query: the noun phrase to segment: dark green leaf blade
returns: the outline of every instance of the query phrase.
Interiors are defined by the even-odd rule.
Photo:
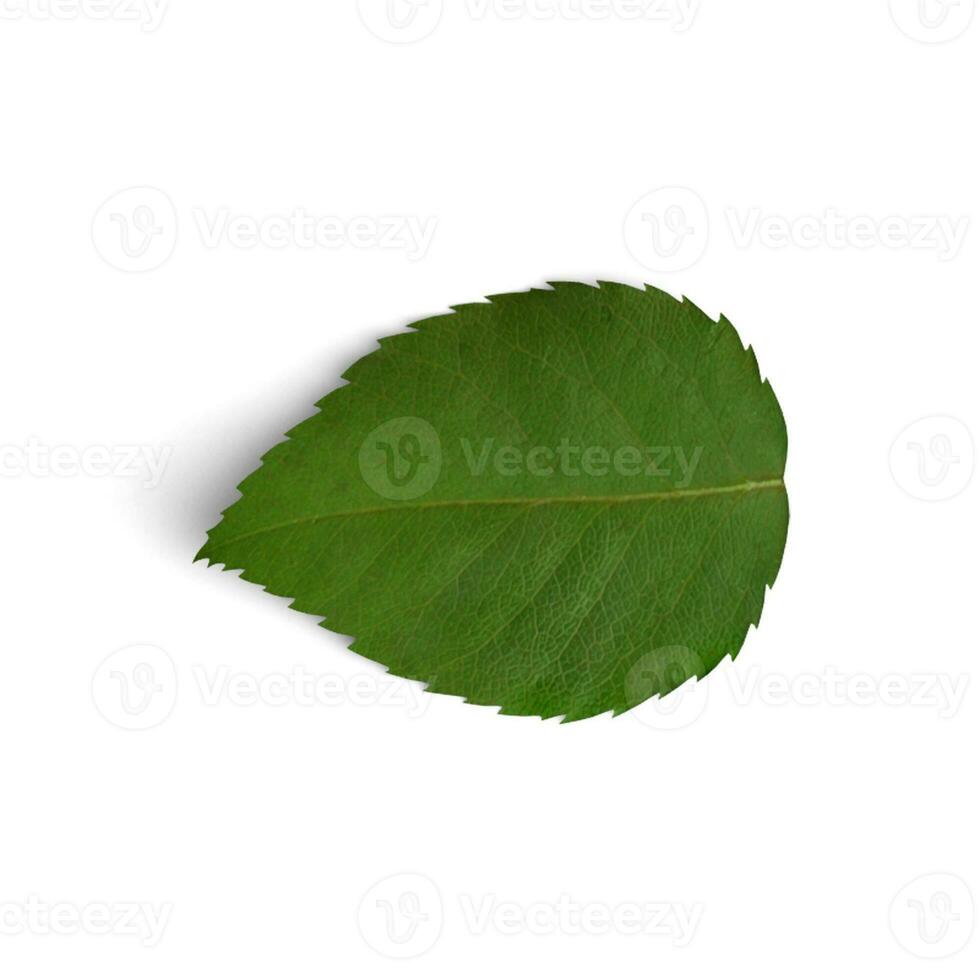
[[[325,627],[356,638],[351,649],[435,690],[513,713],[578,719],[609,711],[621,712],[713,669],[728,654],[736,656],[780,567],[789,522],[784,480],[786,429],[776,397],[728,320],[712,321],[688,301],[616,284],[554,283],[551,289],[501,296],[414,324],[413,331],[387,338],[343,375],[348,382],[318,403],[319,412],[293,429],[241,486],[242,498],[228,509],[198,557],[223,564],[321,619]]]

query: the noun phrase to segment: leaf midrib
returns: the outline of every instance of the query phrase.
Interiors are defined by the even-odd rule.
[[[542,506],[577,504],[613,505],[653,501],[691,499],[754,492],[772,489],[785,489],[782,477],[757,481],[748,481],[730,486],[677,489],[666,491],[608,496],[563,496],[539,498],[514,498],[393,502],[386,506],[308,516],[254,530],[216,543],[222,546],[230,545],[262,535],[303,525],[314,524],[333,519],[393,513],[400,511],[415,511],[450,508],[513,506],[530,508]]]

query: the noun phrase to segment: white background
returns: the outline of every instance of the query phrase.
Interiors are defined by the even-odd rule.
[[[330,3],[172,0],[159,24],[150,9],[6,0],[0,24],[0,321],[2,325],[0,566],[4,599],[0,709],[4,767],[0,846],[0,970],[6,978],[334,977],[665,976],[976,977],[980,958],[970,894],[980,887],[976,784],[977,690],[967,686],[977,660],[978,494],[971,441],[980,424],[976,227],[953,249],[937,235],[979,213],[977,105],[980,19],[929,0],[921,22],[915,1],[700,3],[693,23],[630,18],[630,3],[449,4],[393,8],[407,26],[388,24],[384,4]],[[508,717],[391,682],[286,602],[191,559],[257,459],[383,335],[452,304],[565,279],[652,282],[733,320],[774,384],[789,423],[792,526],[782,573],[738,661],[665,708],[569,725]],[[631,934],[623,903],[645,915],[660,902],[698,917],[693,936]],[[249,225],[294,213],[334,220],[332,239],[308,247],[277,220],[248,248]],[[160,941],[100,921],[96,902],[117,918],[129,903],[149,903],[167,919]],[[437,222],[428,248],[382,247],[373,223]],[[325,686],[310,704],[275,679],[297,667]],[[167,463],[160,481],[125,460],[129,446]],[[595,915],[589,928],[558,917],[561,899]],[[222,234],[220,215],[247,220]]]

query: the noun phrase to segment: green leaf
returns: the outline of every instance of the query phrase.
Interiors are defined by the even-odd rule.
[[[350,649],[436,691],[517,714],[580,719],[612,710],[617,714],[706,673],[741,648],[780,566],[788,525],[788,503],[783,481],[787,432],[777,400],[733,326],[651,287],[641,290],[618,284],[554,283],[551,289],[501,296],[416,323],[411,331],[387,338],[343,375],[349,383],[323,398],[317,414],[294,428],[240,487],[242,498],[229,508],[198,556],[237,570],[354,641]]]

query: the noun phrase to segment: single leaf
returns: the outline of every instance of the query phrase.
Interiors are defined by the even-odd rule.
[[[326,395],[313,415],[267,453],[198,555],[236,570],[354,641],[350,649],[430,688],[513,714],[579,719],[610,711],[619,713],[707,672],[740,649],[780,566],[788,525],[788,503],[783,481],[787,432],[777,400],[728,320],[712,321],[687,300],[616,284],[554,283],[551,289],[500,296],[413,324],[413,331],[389,337],[345,373],[348,384]]]

